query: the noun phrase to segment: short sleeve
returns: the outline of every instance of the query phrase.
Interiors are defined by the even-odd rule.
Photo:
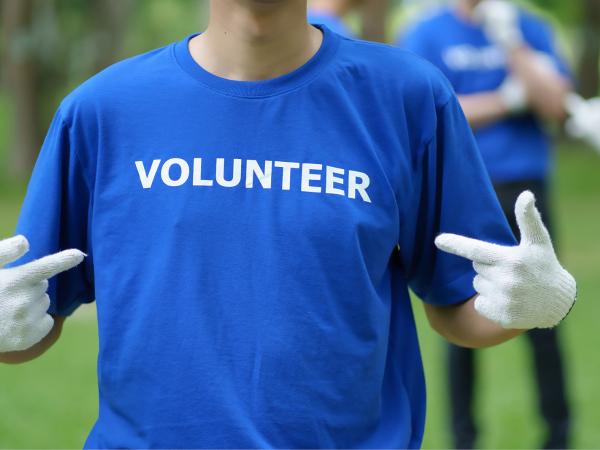
[[[499,203],[481,158],[471,130],[455,96],[453,94],[448,102],[436,108],[435,131],[433,138],[426,142],[414,157],[413,166],[414,183],[405,209],[402,214],[399,246],[403,266],[411,289],[427,303],[438,305],[450,305],[465,301],[476,295],[472,283],[475,273],[470,261],[438,250],[433,242],[440,233],[454,233],[503,245],[512,245],[516,243]]]
[[[533,49],[549,57],[558,72],[568,79],[573,79],[573,74],[564,56],[559,48],[555,35],[550,25],[538,18],[525,14],[523,17],[523,22],[522,27],[526,40]]]
[[[415,24],[404,32],[398,35],[396,41],[396,45],[404,50],[414,53],[428,60],[432,60],[435,56],[431,50],[426,34],[422,32],[422,26],[419,24]]]
[[[447,78],[451,78],[451,73],[448,72],[447,67],[443,62],[442,57],[442,53],[436,41],[431,34],[431,25],[427,22],[421,22],[415,24],[403,33],[399,35],[396,41],[396,45],[403,50],[410,52],[422,58],[439,69]]]
[[[72,145],[71,131],[65,122],[59,109],[54,118],[41,150],[32,175],[17,227],[17,233],[26,236],[30,243],[30,252],[15,264],[19,265],[65,249],[76,248],[88,255],[84,263],[51,279],[48,292],[51,302],[49,313],[61,316],[69,316],[83,303],[88,303],[94,300],[93,273],[93,258],[88,238],[88,219],[91,209],[91,197],[89,187],[86,182],[85,175]]]

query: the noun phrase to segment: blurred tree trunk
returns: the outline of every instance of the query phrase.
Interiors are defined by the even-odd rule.
[[[93,41],[93,46],[95,54],[94,72],[97,72],[116,62],[123,54],[122,48],[125,37],[137,0],[88,0],[88,10],[89,27]]]
[[[40,88],[38,73],[38,65],[32,47],[33,41],[31,37],[34,0],[2,0],[1,7],[2,30],[3,36],[2,62],[3,78],[11,98],[14,128],[11,150],[9,154],[9,162],[11,171],[16,175],[22,175],[28,173],[33,165],[38,153],[40,142],[39,116],[37,102]]]
[[[51,0],[0,0],[0,23],[2,35],[2,50],[0,54],[0,69],[12,106],[13,120],[12,140],[9,156],[10,171],[17,175],[28,175],[35,162],[52,113],[56,108],[57,99],[62,95],[73,67],[78,68],[76,82],[102,69],[116,61],[122,54],[122,44],[137,0],[88,0],[80,2],[70,2]],[[83,25],[75,34],[66,27],[59,26],[62,14],[74,8],[83,21]]]
[[[591,97],[599,95],[600,85],[600,74],[599,70],[600,58],[600,0],[584,0],[584,20],[583,27],[584,31],[583,48],[579,70],[580,90],[582,95],[586,97]]]
[[[368,0],[364,2],[362,14],[363,27],[362,32],[362,38],[367,40],[383,42],[386,42],[387,38],[386,30],[387,20],[387,15],[390,5],[390,0]]]

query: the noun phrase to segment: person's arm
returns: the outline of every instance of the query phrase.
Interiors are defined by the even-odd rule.
[[[0,241],[0,363],[17,363],[29,361],[41,355],[58,339],[64,319],[47,313],[51,303],[48,291],[50,279],[79,265],[83,262],[85,255],[77,250],[67,250],[24,264],[5,267],[19,260],[29,251],[29,241],[23,236],[17,236],[13,238]]]
[[[453,234],[441,234],[434,242],[439,249],[472,261],[477,274],[472,285],[479,295],[466,303],[445,311],[428,308],[428,316],[434,328],[453,342],[469,347],[488,346],[503,342],[519,334],[519,330],[556,327],[568,314],[576,301],[576,281],[561,265],[557,258],[548,232],[535,205],[535,198],[531,192],[526,191],[518,197],[515,207],[515,213],[522,240],[518,246],[504,246]]]
[[[472,128],[476,129],[498,121],[527,109],[546,120],[563,121],[567,118],[567,99],[572,90],[571,82],[551,66],[551,61],[546,61],[542,55],[525,46],[512,50],[510,61],[511,75],[498,90],[458,96],[462,108]]]
[[[38,343],[26,350],[6,353],[0,353],[0,363],[5,364],[22,364],[33,360],[41,356],[55,344],[59,338],[61,334],[64,322],[67,319],[64,317],[54,316],[54,324],[49,334]]]
[[[528,97],[528,92],[524,83],[517,77],[513,75],[509,75],[500,86],[497,90],[466,95],[462,95],[458,97],[465,114],[472,128],[475,129],[498,121],[512,115],[519,114],[530,108]]]
[[[560,264],[556,256],[548,233],[535,206],[535,198],[529,191],[518,196],[515,211],[522,239],[519,246],[504,246],[450,234],[439,235],[435,242],[440,249],[473,261],[477,274],[472,284],[479,295],[466,302],[451,306],[426,305],[425,310],[430,323],[434,329],[451,342],[459,346],[476,348],[496,345],[504,342],[529,329],[554,327],[564,319],[574,305],[576,296],[576,284],[574,279]]]
[[[533,27],[530,38],[534,38],[535,43],[526,40],[521,27],[522,14],[516,5],[511,2],[503,0],[482,0],[473,11],[473,19],[482,26],[490,41],[500,46],[506,51],[511,74],[519,80],[524,86],[530,110],[542,118],[552,120],[562,121],[567,118],[566,102],[567,96],[572,89],[572,84],[565,73],[569,70],[563,67],[562,74],[560,67],[565,66],[555,49],[551,30],[545,27],[536,21],[531,22]]]
[[[458,98],[461,106],[469,123],[474,130],[498,121],[506,117],[510,111],[507,105],[500,94],[495,91],[490,91],[473,94],[465,95],[459,95]]]
[[[526,45],[523,45],[514,49],[510,52],[510,65],[512,73],[524,84],[530,109],[537,115],[545,120],[563,121],[567,118],[566,101],[568,95],[573,89],[572,83],[555,69],[551,60]]]
[[[475,308],[475,296],[462,304],[447,306],[439,306],[428,304],[424,304],[426,315],[432,328],[448,341],[458,346],[470,348],[481,348],[493,346],[503,343],[523,333],[526,330],[506,329],[480,315]]]
[[[550,237],[542,221],[532,193],[526,192],[520,195],[514,208],[521,239],[519,243],[515,240],[494,191],[472,133],[455,96],[451,97],[436,109],[435,119],[424,123],[436,123],[433,137],[417,155],[421,170],[414,173],[414,187],[404,210],[399,243],[399,253],[409,286],[424,303],[431,325],[450,341],[464,346],[483,347],[501,343],[519,334],[521,330],[554,327],[565,318],[575,302],[576,280],[559,264]]]

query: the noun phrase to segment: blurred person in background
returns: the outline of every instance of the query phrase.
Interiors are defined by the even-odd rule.
[[[61,102],[36,163],[17,228],[21,235],[0,242],[0,362],[23,363],[39,357],[59,339],[63,323],[80,305],[96,300],[99,337],[98,373],[99,414],[85,448],[418,448],[421,444],[425,419],[425,385],[408,285],[422,298],[431,327],[455,344],[478,347],[500,344],[532,328],[556,326],[575,303],[575,279],[560,264],[530,192],[521,193],[515,205],[522,237],[518,246],[501,210],[467,122],[449,82],[426,61],[392,47],[344,38],[326,28],[308,25],[306,0],[211,0],[208,29],[167,46],[118,63],[84,83]]]
[[[308,19],[309,23],[314,24],[320,24],[326,26],[333,31],[345,37],[356,37],[355,34],[345,21],[344,18],[362,4],[366,0],[309,0]]]
[[[561,123],[567,116],[565,105],[572,86],[569,68],[557,50],[551,26],[538,17],[504,0],[461,0],[449,6],[430,12],[399,37],[399,45],[422,56],[438,67],[452,83],[468,120],[474,130],[478,145],[504,211],[514,232],[519,233],[512,206],[519,193],[526,189],[535,192],[543,219],[552,231],[552,214],[549,185],[552,168],[552,140],[545,127],[547,121]],[[547,426],[548,437],[544,448],[566,448],[569,442],[570,418],[562,359],[557,329],[531,330],[527,335],[532,346],[541,413]],[[475,351],[450,344],[448,363],[452,431],[456,448],[474,448],[478,432],[473,412],[476,366]]]

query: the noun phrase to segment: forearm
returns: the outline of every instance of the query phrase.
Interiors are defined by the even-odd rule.
[[[526,330],[508,330],[482,316],[475,310],[474,303],[474,297],[466,302],[454,306],[442,307],[425,304],[425,310],[430,324],[436,331],[450,342],[459,346],[471,348],[481,348],[494,346],[505,342],[523,333]]]
[[[0,363],[7,364],[22,364],[33,360],[44,354],[48,349],[54,345],[59,338],[62,331],[62,327],[65,320],[65,317],[54,317],[54,325],[49,334],[38,343],[26,350],[17,352],[0,353]]]
[[[498,121],[504,118],[509,114],[509,110],[499,94],[494,91],[466,95],[462,95],[458,97],[462,108],[472,128],[476,129]]]
[[[550,62],[545,63],[537,52],[526,46],[522,46],[510,52],[510,64],[512,73],[516,75],[525,86],[528,93],[528,99],[531,110],[544,119],[562,121],[567,117],[566,104],[566,97],[572,88],[571,83],[555,69]]]

